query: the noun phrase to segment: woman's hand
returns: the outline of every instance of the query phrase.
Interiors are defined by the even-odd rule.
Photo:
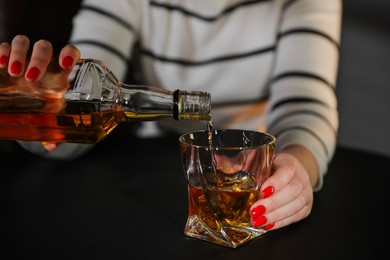
[[[313,204],[313,187],[318,183],[318,167],[311,153],[304,148],[298,147],[292,147],[274,156],[272,167],[272,175],[264,183],[261,188],[262,198],[253,204],[251,208],[252,224],[255,227],[262,227],[267,230],[280,228],[299,221],[305,218],[310,214]],[[305,162],[304,166],[301,162]]]
[[[9,75],[11,76],[9,86],[5,86],[1,91],[16,93],[38,94],[47,97],[62,97],[68,86],[68,77],[73,67],[80,57],[80,52],[74,45],[66,45],[61,51],[58,57],[58,61],[53,59],[53,49],[52,44],[48,41],[43,39],[34,43],[30,56],[28,55],[30,50],[30,42],[29,38],[23,35],[18,35],[13,38],[11,43],[4,42],[0,44],[0,69],[7,70]],[[42,142],[42,145],[49,151],[53,151],[57,148],[57,143]],[[51,106],[49,109],[62,109]],[[62,104],[58,98],[58,104]]]
[[[8,73],[13,77],[18,77],[23,76],[28,81],[39,81],[44,75],[53,59],[53,49],[52,44],[48,41],[43,39],[36,42],[33,45],[31,54],[29,57],[28,55],[30,47],[30,42],[29,38],[23,35],[16,35],[13,39],[11,44],[6,42],[0,43],[0,68],[8,68]],[[66,45],[61,51],[58,58],[58,63],[56,63],[61,69],[70,70],[80,57],[80,52],[74,45]]]

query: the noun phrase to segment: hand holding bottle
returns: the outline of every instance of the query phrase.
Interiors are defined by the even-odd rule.
[[[17,77],[24,76],[27,81],[39,81],[44,75],[53,59],[53,48],[51,43],[46,40],[40,40],[33,44],[31,55],[28,56],[30,46],[30,42],[29,38],[23,35],[16,35],[11,43],[4,42],[0,44],[0,68],[8,68],[8,73],[13,77]],[[80,52],[74,45],[66,45],[60,52],[58,60],[58,68],[66,70],[70,70],[80,57]]]
[[[41,40],[35,43],[32,49],[31,55],[28,55],[30,46],[30,41],[25,35],[16,35],[11,44],[4,42],[0,44],[0,94],[4,95],[33,96],[48,98],[47,102],[38,105],[41,112],[50,112],[55,113],[60,111],[64,105],[64,100],[62,98],[69,85],[68,78],[70,72],[75,63],[79,59],[80,53],[76,47],[69,45],[65,46],[59,56],[59,60],[53,60],[53,49],[51,43],[46,40]],[[7,104],[15,100],[2,100],[3,107],[7,107]],[[23,106],[23,104],[13,104],[16,106]]]
[[[7,70],[4,74],[4,68],[0,68],[0,139],[27,141],[40,141],[48,151],[53,151],[56,147],[55,143],[83,143],[87,144],[99,142],[106,136],[120,123],[128,121],[150,121],[171,117],[177,120],[210,120],[210,110],[211,102],[209,93],[197,91],[186,91],[180,90],[170,91],[162,88],[134,85],[128,85],[120,82],[104,63],[98,60],[88,59],[81,59],[79,50],[75,47],[68,45],[63,48],[59,56],[59,61],[52,60],[52,48],[50,43],[44,40],[38,41],[34,46],[31,58],[27,57],[29,42],[25,36],[16,36],[11,45],[5,43],[1,44],[0,55]]]
[[[80,51],[75,47],[71,45],[66,45],[62,50],[58,58],[58,62],[53,60],[53,48],[51,43],[46,40],[38,40],[33,46],[32,51],[29,57],[30,42],[29,38],[23,35],[16,35],[11,43],[4,42],[0,44],[0,65],[1,73],[8,73],[11,77],[7,79],[12,80],[14,84],[1,84],[11,86],[1,91],[29,94],[38,94],[53,97],[58,97],[63,95],[67,86],[53,81],[59,77],[53,77],[45,79],[52,82],[43,86],[35,83],[40,81],[44,77],[47,71],[51,71],[53,76],[54,72],[63,73],[62,81],[67,83],[67,77],[80,56]],[[55,112],[62,108],[64,102],[52,102],[44,109]],[[56,143],[48,142],[42,142],[43,146],[49,151],[53,151],[56,147]],[[20,80],[25,80],[31,84],[16,84]],[[60,101],[61,99],[56,100]]]

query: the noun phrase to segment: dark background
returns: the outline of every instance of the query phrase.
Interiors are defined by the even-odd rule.
[[[390,0],[344,0],[344,15],[341,48],[340,68],[337,89],[340,112],[339,144],[345,146],[369,151],[384,155],[390,156],[390,42],[390,33],[389,29],[390,19]]]
[[[72,26],[72,17],[77,11],[81,0],[52,1],[50,0],[0,0],[0,42],[7,41],[11,41],[16,34],[25,34],[34,42],[40,39],[46,39],[51,41],[53,45],[55,53],[58,53],[68,40]]]

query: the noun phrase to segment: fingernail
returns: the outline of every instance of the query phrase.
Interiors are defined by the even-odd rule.
[[[266,225],[265,224],[264,229],[268,231],[269,230],[273,228],[275,224],[273,223],[271,223]]]
[[[258,227],[262,226],[267,222],[267,218],[265,216],[261,216],[252,220],[252,223],[254,227]]]
[[[35,81],[38,77],[40,73],[40,71],[37,67],[33,67],[29,69],[26,75],[26,77],[28,80]]]
[[[274,193],[274,188],[271,186],[266,187],[264,190],[263,188],[262,194],[262,198],[266,198],[270,196]]]
[[[264,214],[266,210],[265,206],[261,205],[260,205],[258,206],[257,206],[250,210],[250,213],[253,218],[259,217],[260,216]]]
[[[56,149],[57,145],[56,143],[46,142],[42,142],[42,144],[44,147],[48,152],[52,152]]]
[[[3,56],[0,56],[0,64],[4,66],[7,66],[9,58],[9,57],[5,55],[1,55]]]
[[[71,56],[65,56],[62,61],[62,66],[65,68],[70,69],[72,67],[74,60]]]
[[[11,65],[10,71],[12,72],[10,73],[16,74],[20,74],[22,70],[22,63],[19,61],[14,61]]]

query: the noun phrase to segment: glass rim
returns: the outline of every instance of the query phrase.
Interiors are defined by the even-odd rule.
[[[253,149],[251,148],[266,146],[275,145],[276,141],[276,137],[269,133],[261,131],[256,130],[238,129],[214,129],[211,131],[215,132],[219,132],[219,133],[228,131],[229,132],[245,132],[254,134],[258,135],[262,135],[267,137],[270,138],[270,141],[262,144],[257,145],[245,146],[233,146],[217,147],[213,149],[242,149]],[[191,147],[198,148],[210,149],[211,148],[207,145],[202,145],[190,143],[185,140],[185,136],[186,137],[192,134],[208,134],[208,130],[194,130],[196,131],[191,131],[180,135],[178,139],[180,141],[179,142]]]

